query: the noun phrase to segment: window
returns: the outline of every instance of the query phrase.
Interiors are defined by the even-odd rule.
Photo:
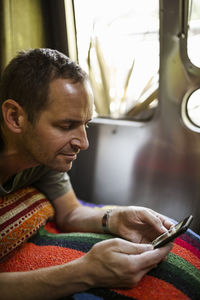
[[[182,113],[182,117],[185,124],[190,130],[200,133],[200,89],[198,89],[190,93],[184,97],[182,104],[182,109],[181,107]]]
[[[187,46],[188,56],[193,65],[193,70],[197,79],[200,75],[199,71],[200,65],[200,0],[190,0],[189,3],[188,27],[188,33]],[[200,132],[200,90],[198,84],[195,84],[195,89],[189,92],[184,98],[182,104],[182,109],[181,107],[183,121],[189,129],[196,132]]]
[[[189,3],[189,19],[188,26],[189,24],[188,35],[188,44],[187,42],[188,50],[188,55],[192,63],[197,66],[200,67],[200,0],[190,0]]]
[[[187,102],[187,110],[189,119],[195,126],[199,127],[199,132],[200,130],[200,89],[199,89],[192,93],[192,94],[189,98]]]
[[[75,19],[77,35],[78,61],[82,68],[86,70],[89,75],[95,98],[95,104],[97,115],[102,117],[147,119],[151,117],[157,104],[158,75],[159,67],[159,1],[157,0],[98,0],[74,0]]]

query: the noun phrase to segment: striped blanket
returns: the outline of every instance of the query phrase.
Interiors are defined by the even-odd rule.
[[[180,300],[193,299],[200,299],[200,237],[194,233],[190,229],[187,232],[176,239],[173,248],[168,256],[167,260],[160,263],[158,267],[150,271],[135,288],[129,289],[119,289],[97,288],[62,298],[67,300],[83,300],[124,299],[152,300],[156,299],[163,300],[171,300],[176,299]],[[113,236],[106,234],[80,233],[72,233],[66,234],[60,233],[53,222],[48,222],[45,226],[41,227],[35,235],[17,249],[8,257],[0,263],[0,272],[26,271],[65,263],[66,263],[83,255],[96,243],[102,240],[111,238]]]

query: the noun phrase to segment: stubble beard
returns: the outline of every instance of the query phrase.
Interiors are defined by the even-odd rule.
[[[23,156],[27,163],[31,166],[43,165],[53,170],[60,172],[65,172],[69,171],[72,167],[72,161],[65,161],[58,158],[59,154],[55,154],[54,157],[50,156],[48,152],[43,150],[41,146],[41,141],[37,139],[37,135],[31,130],[27,131],[29,132],[24,133],[23,139],[21,142],[22,146],[22,150]],[[47,148],[48,150],[48,145]]]

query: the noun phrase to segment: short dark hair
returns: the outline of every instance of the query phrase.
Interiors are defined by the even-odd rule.
[[[39,48],[35,49],[31,49],[26,51],[20,51],[17,56],[12,59],[3,72],[0,84],[0,106],[6,99],[12,99],[20,104],[27,114],[29,121],[33,123],[42,110],[47,106],[48,100],[49,83],[53,80],[59,78],[71,79],[73,83],[82,82],[86,79],[87,75],[80,67],[80,66],[71,60],[70,58],[58,51],[46,48]],[[0,110],[0,119],[2,123],[2,110]]]

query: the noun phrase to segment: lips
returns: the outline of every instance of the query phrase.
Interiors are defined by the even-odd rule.
[[[61,155],[62,155],[69,159],[70,160],[75,160],[77,158],[77,154],[75,153],[61,153]]]

